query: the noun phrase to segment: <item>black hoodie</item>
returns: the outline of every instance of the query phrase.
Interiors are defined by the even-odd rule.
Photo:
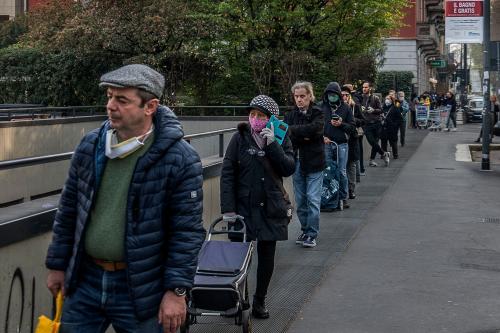
[[[347,104],[342,101],[341,94],[341,88],[337,82],[330,82],[327,86],[323,94],[321,107],[324,113],[325,119],[324,136],[338,144],[348,143],[348,135],[353,135],[355,131],[354,120],[352,112]],[[329,93],[333,93],[339,95],[339,101],[337,105],[333,107],[330,105],[327,97]],[[339,115],[342,119],[342,124],[338,127],[333,126],[331,123],[331,119],[333,114]]]

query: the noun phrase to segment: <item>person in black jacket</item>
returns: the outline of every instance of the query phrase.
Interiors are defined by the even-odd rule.
[[[366,125],[363,129],[367,140],[372,147],[370,157],[369,166],[374,167],[379,166],[374,160],[378,152],[384,161],[387,167],[389,163],[389,154],[380,147],[379,143],[382,126],[382,120],[383,116],[381,103],[377,96],[373,95],[371,90],[372,88],[370,83],[367,81],[362,85],[363,96],[361,105],[363,114],[366,121]]]
[[[258,265],[256,290],[253,301],[252,312],[254,317],[264,319],[270,317],[265,305],[265,300],[268,288],[273,272],[276,245],[276,241],[287,240],[288,226],[292,214],[290,202],[284,189],[282,177],[287,177],[293,174],[295,166],[292,144],[287,134],[281,145],[275,139],[273,128],[265,128],[271,115],[279,116],[279,107],[269,96],[259,95],[252,100],[249,107],[249,123],[238,124],[238,132],[234,134],[228,146],[223,161],[220,183],[221,189],[221,210],[224,220],[231,222],[239,216],[243,217],[247,230],[247,235],[250,240],[257,240]]]
[[[339,194],[342,201],[343,208],[350,208],[347,202],[348,194],[348,179],[347,175],[348,143],[350,136],[355,136],[355,130],[353,114],[348,104],[343,101],[341,95],[341,88],[337,82],[330,82],[324,90],[321,107],[325,116],[325,125],[324,132],[325,152],[326,164],[329,165],[338,159],[340,173],[339,186]]]
[[[398,132],[401,124],[403,120],[401,107],[401,103],[392,95],[387,95],[384,103],[385,107],[384,122],[383,128],[381,134],[381,145],[383,150],[387,152],[387,143],[389,142],[392,150],[393,158],[398,160]]]
[[[306,247],[316,247],[319,229],[321,194],[325,164],[323,137],[324,119],[321,109],[314,105],[315,99],[312,84],[308,82],[296,82],[291,89],[296,107],[285,116],[285,121],[289,126],[289,132],[293,147],[296,160],[296,169],[293,176],[293,184],[298,218],[301,225],[301,232],[295,243]]]
[[[158,105],[164,86],[164,76],[145,65],[134,64],[122,67],[102,76],[100,86],[107,89],[107,107],[108,119],[101,127],[85,135],[74,154],[55,218],[52,241],[47,252],[46,265],[49,271],[46,285],[54,296],[60,291],[65,295],[62,322],[65,332],[104,332],[110,324],[119,332],[161,332],[175,332],[184,320],[186,313],[186,290],[192,287],[197,265],[198,254],[205,237],[205,231],[202,224],[203,182],[201,161],[197,153],[183,138],[184,134],[175,114],[166,107]]]
[[[352,113],[355,127],[351,131],[349,134],[348,147],[348,156],[347,167],[348,185],[349,199],[355,199],[356,197],[355,191],[357,179],[357,168],[360,158],[360,147],[358,131],[364,124],[364,118],[362,114],[360,105],[356,103],[352,97],[349,85],[344,85],[341,92],[343,101],[348,105]]]
[[[456,131],[457,123],[456,124],[457,103],[455,97],[455,96],[451,91],[447,91],[445,99],[444,102],[444,106],[449,108],[449,115],[446,124],[446,131],[450,131],[450,119],[453,125],[452,131]]]

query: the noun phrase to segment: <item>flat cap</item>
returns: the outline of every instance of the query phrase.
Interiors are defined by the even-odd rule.
[[[142,64],[131,64],[119,68],[113,71],[107,73],[101,76],[99,86],[102,87],[116,87],[120,88],[131,87],[140,89],[155,95],[158,99],[162,96],[164,88],[165,80],[163,75],[149,67]]]

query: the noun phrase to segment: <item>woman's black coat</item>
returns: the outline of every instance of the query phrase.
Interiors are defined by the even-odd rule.
[[[385,119],[382,134],[382,138],[386,138],[390,141],[397,141],[398,137],[398,132],[401,124],[403,120],[401,106],[390,105],[389,109],[385,115]]]
[[[365,125],[365,120],[363,114],[362,116],[361,108],[359,104],[355,104],[349,106],[353,112],[354,121],[355,127],[351,129],[349,133],[348,148],[349,148],[348,153],[348,162],[357,161],[360,159],[359,141],[359,137],[356,129],[361,127]]]
[[[238,132],[234,134],[228,146],[223,161],[220,184],[221,198],[221,213],[235,212],[243,217],[246,224],[249,238],[253,240],[286,240],[288,235],[287,227],[291,217],[286,207],[282,192],[276,182],[282,183],[282,177],[287,177],[293,174],[295,170],[295,163],[292,145],[287,134],[281,146],[276,140],[262,150],[258,147],[251,135],[249,123],[238,124]],[[272,167],[277,180],[270,174],[259,159],[267,159]],[[263,150],[266,156],[260,156]]]

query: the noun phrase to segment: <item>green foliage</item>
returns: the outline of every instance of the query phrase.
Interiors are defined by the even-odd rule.
[[[385,71],[378,73],[376,82],[375,86],[375,90],[380,93],[384,96],[388,94],[389,90],[393,89],[397,91],[404,91],[407,98],[411,96],[413,85],[412,86],[413,73],[410,71]]]
[[[162,72],[166,78],[164,103],[215,104],[246,104],[255,94],[264,93],[273,96],[280,104],[290,102],[290,87],[297,80],[309,80],[320,90],[330,81],[349,82],[372,78],[376,71],[376,60],[380,38],[401,24],[401,9],[408,3],[403,0],[366,0],[362,1],[340,0],[319,1],[315,0],[296,1],[292,0],[146,0],[142,1],[126,0],[90,1],[52,0],[30,14],[27,21],[29,29],[16,46],[4,50],[0,57],[0,70],[5,69],[4,75],[11,78],[0,82],[6,90],[0,92],[0,100],[27,100],[58,105],[96,103],[104,95],[95,87],[99,76],[109,69],[128,63],[145,63]]]
[[[13,20],[7,21],[0,23],[0,49],[16,43],[21,35],[27,32],[27,25],[25,16],[20,16]]]
[[[80,53],[69,51],[58,53],[46,53],[40,50],[29,48],[8,48],[0,51],[0,71],[3,75],[0,81],[0,103],[39,103],[49,105],[58,105],[62,106],[102,104],[104,100],[104,95],[98,87],[98,79],[102,73],[110,70],[113,64],[108,61],[109,55],[102,53]]]

